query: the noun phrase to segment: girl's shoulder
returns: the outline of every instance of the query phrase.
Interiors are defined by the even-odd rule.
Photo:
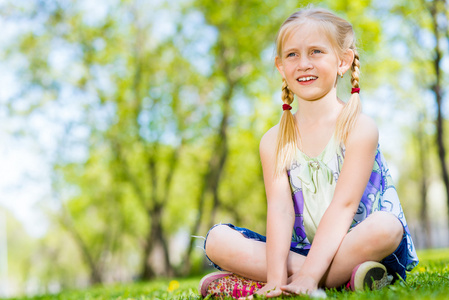
[[[260,142],[259,149],[261,153],[271,154],[275,153],[276,149],[278,130],[279,132],[279,123],[268,130],[262,137]]]
[[[376,150],[378,144],[379,134],[378,128],[374,120],[370,117],[362,113],[358,117],[354,126],[350,132],[348,136],[347,140],[345,144],[346,148],[353,146],[358,147],[361,145],[365,145],[370,146]]]

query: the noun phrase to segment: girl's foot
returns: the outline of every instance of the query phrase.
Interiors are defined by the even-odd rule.
[[[393,276],[387,274],[385,266],[380,263],[372,261],[368,261],[356,266],[353,270],[352,275],[347,287],[354,291],[359,290],[364,290],[366,286],[368,289],[375,290],[380,289],[390,284],[393,280]]]
[[[253,294],[258,290],[262,288],[265,284],[265,283],[248,279],[232,273],[228,272],[218,271],[207,275],[202,278],[199,284],[199,293],[204,297],[212,294],[212,297],[232,297],[236,299],[243,297],[247,297]]]

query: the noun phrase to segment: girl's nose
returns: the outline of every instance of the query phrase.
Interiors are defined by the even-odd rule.
[[[303,71],[308,70],[312,68],[313,68],[313,66],[308,56],[304,56],[304,55],[299,58],[299,59],[297,67],[298,71]]]

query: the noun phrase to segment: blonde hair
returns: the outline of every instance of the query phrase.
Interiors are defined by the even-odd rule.
[[[327,10],[318,8],[306,8],[292,14],[282,25],[276,37],[276,51],[278,57],[282,57],[282,47],[284,42],[297,27],[303,24],[307,21],[314,21],[323,31],[332,44],[337,56],[341,58],[346,51],[350,49],[354,52],[354,58],[351,68],[351,83],[353,88],[359,88],[359,81],[360,67],[359,56],[356,47],[356,42],[353,29],[350,23]],[[300,134],[297,128],[295,119],[291,111],[285,111],[283,113],[280,121],[277,139],[276,158],[276,175],[282,174],[292,163],[300,142]],[[345,143],[349,133],[353,127],[361,110],[360,98],[358,93],[353,93],[348,101],[344,106],[337,120],[335,131],[335,135],[337,142]],[[294,95],[289,89],[285,80],[283,78],[282,91],[282,101],[286,104],[291,104],[294,99]]]

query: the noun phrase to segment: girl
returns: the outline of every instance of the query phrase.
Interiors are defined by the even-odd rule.
[[[325,10],[308,8],[294,13],[282,25],[277,36],[277,53],[275,64],[283,79],[282,92],[283,114],[279,124],[269,130],[261,140],[260,149],[267,199],[267,237],[229,224],[217,224],[208,233],[205,243],[206,255],[218,269],[229,272],[215,272],[203,278],[200,284],[200,290],[203,296],[210,294],[221,296],[245,297],[255,293],[272,297],[287,294],[312,293],[320,287],[332,288],[344,285],[351,289],[380,288],[400,277],[405,280],[406,273],[419,263],[406,221],[386,163],[378,147],[378,130],[372,119],[361,113],[359,94],[359,59],[352,27],[348,22]],[[338,78],[347,72],[351,73],[352,95],[346,104],[337,97]],[[296,95],[298,110],[294,115],[289,111]]]

